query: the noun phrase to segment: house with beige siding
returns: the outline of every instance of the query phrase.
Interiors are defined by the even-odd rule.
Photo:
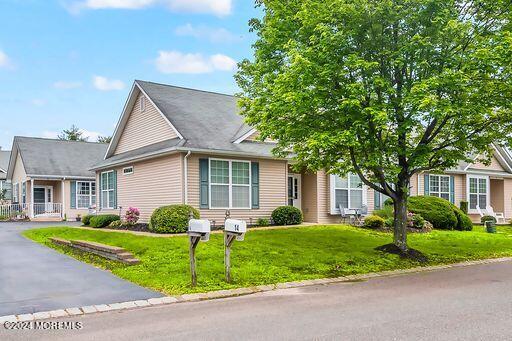
[[[10,155],[10,151],[3,150],[0,146],[0,191],[3,195],[3,203],[2,200],[2,196],[0,196],[0,204],[2,204],[9,201],[9,199],[11,196],[11,185],[7,178],[7,170],[9,162]]]
[[[7,170],[7,178],[12,185],[12,203],[6,207],[0,207],[2,211],[13,210],[23,213],[31,219],[47,221],[52,220],[73,219],[95,209],[96,203],[96,174],[88,169],[92,166],[102,160],[107,149],[107,144],[59,140],[16,136],[13,141],[13,145]]]
[[[293,160],[277,158],[271,153],[276,144],[272,141],[260,141],[258,132],[246,124],[238,113],[237,98],[228,95],[143,81],[135,81],[130,92],[103,160],[91,168],[96,172],[98,207],[100,212],[118,212],[132,206],[141,210],[141,220],[147,222],[155,208],[171,204],[189,204],[199,209],[202,217],[222,224],[227,210],[236,218],[254,221],[258,218],[268,218],[277,206],[292,205],[303,210],[305,222],[320,223],[333,223],[341,221],[339,207],[354,208],[368,207],[369,212],[381,206],[386,198],[366,187],[356,175],[341,177],[321,171],[316,173],[294,172],[291,167]],[[412,195],[437,195],[458,204],[462,201],[470,201],[471,213],[476,209],[475,203],[494,205],[495,211],[503,211],[507,217],[512,217],[512,163],[507,151],[497,147],[495,159],[489,167],[478,163],[461,165],[458,169],[442,174],[421,174],[413,178],[411,189]]]

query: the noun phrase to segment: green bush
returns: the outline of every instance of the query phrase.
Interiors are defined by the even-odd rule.
[[[381,217],[376,215],[370,215],[365,217],[363,225],[366,228],[375,229],[379,229],[383,228],[385,224],[385,220]]]
[[[0,215],[0,221],[4,221],[9,219],[9,217],[5,215]]]
[[[83,217],[82,215],[81,221],[83,225],[88,226],[90,225],[90,222],[91,218],[95,215],[84,215]]]
[[[420,230],[424,228],[426,221],[421,215],[412,213],[409,213],[407,223],[409,228],[410,227],[411,228]]]
[[[384,223],[386,227],[391,228],[394,226],[394,218],[392,217],[385,219],[385,223]]]
[[[394,216],[394,211],[393,206],[386,205],[381,208],[382,209],[376,210],[372,213],[384,219],[391,218],[395,217]]]
[[[270,225],[269,220],[265,218],[258,218],[257,222],[257,226],[263,227],[268,226]]]
[[[386,199],[384,202],[384,206],[389,206],[393,207],[394,205],[393,200],[390,198]]]
[[[271,215],[273,220],[276,225],[294,225],[301,224],[303,220],[303,215],[300,209],[292,206],[282,206],[275,209],[274,210]]]
[[[451,230],[456,228],[458,223],[457,217],[452,207],[453,205],[448,201],[437,197],[429,196],[414,196],[409,198],[408,203],[408,210],[413,213],[421,215],[423,218],[431,223],[435,229],[440,229]]]
[[[485,225],[486,220],[487,221],[493,221],[495,223],[497,222],[496,218],[492,216],[486,215],[485,216],[481,217],[481,224],[484,225]]]
[[[458,208],[454,205],[452,205],[453,210],[457,218],[457,224],[456,229],[462,231],[471,231],[473,228],[473,224],[471,220],[467,214],[462,210]]]
[[[125,225],[121,220],[116,220],[112,222],[107,226],[110,228],[119,228]]]
[[[460,204],[460,209],[463,213],[467,215],[468,213],[468,202],[466,201],[461,201]]]
[[[195,219],[199,219],[200,215],[199,211],[191,206],[187,205],[171,205],[169,206],[165,206],[158,208],[152,213],[149,224],[149,230],[156,233],[182,233],[188,231],[188,223],[191,212]]]
[[[109,214],[103,214],[101,215],[97,215],[90,218],[90,223],[88,224],[92,227],[97,228],[102,228],[107,226],[110,225],[113,221],[120,220],[120,219],[119,215]]]

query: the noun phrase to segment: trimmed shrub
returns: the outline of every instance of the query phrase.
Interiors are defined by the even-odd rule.
[[[392,217],[385,219],[385,226],[389,228],[392,228],[394,225],[394,218]]]
[[[421,215],[423,218],[431,223],[435,229],[440,229],[451,230],[456,228],[458,224],[458,219],[452,207],[453,205],[448,201],[437,197],[429,196],[414,196],[409,198],[408,203],[408,210],[413,213]]]
[[[471,231],[473,228],[473,224],[471,220],[467,214],[462,210],[458,208],[454,205],[452,205],[453,210],[457,218],[457,224],[456,229],[462,231]]]
[[[156,233],[182,233],[188,231],[188,223],[191,212],[195,220],[200,218],[200,214],[198,210],[189,205],[168,205],[170,206],[165,206],[155,209],[151,216],[149,226],[149,230]]]
[[[388,206],[383,206],[382,209],[376,210],[372,213],[384,219],[393,218],[394,216],[394,211],[393,206],[386,205]]]
[[[107,226],[110,228],[118,228],[123,226],[125,224],[120,220],[116,220],[112,222]]]
[[[82,215],[81,221],[83,225],[88,226],[89,226],[90,222],[90,219],[95,215],[84,215],[83,217]]]
[[[265,218],[258,218],[256,225],[262,227],[268,226],[270,225],[269,220]]]
[[[486,215],[485,216],[481,217],[481,224],[484,225],[485,225],[486,220],[487,221],[493,221],[495,223],[497,222],[496,218],[492,216]]]
[[[385,222],[385,221],[382,217],[375,215],[368,215],[370,216],[366,216],[364,220],[363,227],[373,229],[379,229],[384,228]]]
[[[277,225],[295,225],[303,223],[303,215],[300,209],[292,206],[282,206],[276,208],[271,214],[273,222]]]
[[[463,213],[467,215],[468,213],[468,202],[466,201],[461,201],[460,204],[460,209]]]
[[[90,226],[96,228],[101,228],[105,227],[109,225],[114,221],[120,220],[120,218],[118,215],[108,214],[102,214],[104,215],[100,215],[92,216],[90,219]]]

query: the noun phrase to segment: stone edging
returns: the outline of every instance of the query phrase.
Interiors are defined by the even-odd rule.
[[[80,308],[76,307],[43,312],[38,312],[31,314],[27,314],[0,316],[0,323],[8,322],[41,320],[50,318],[69,317],[102,312],[115,311],[130,309],[141,307],[158,306],[186,302],[192,302],[213,299],[232,297],[270,291],[278,289],[284,289],[295,288],[314,285],[349,282],[368,279],[378,277],[388,277],[412,273],[426,272],[443,269],[483,264],[498,263],[512,260],[512,257],[504,257],[502,258],[488,259],[472,261],[443,265],[439,265],[398,270],[393,270],[376,273],[359,274],[333,278],[316,279],[257,286],[253,287],[214,291],[203,293],[186,294],[178,296],[171,296],[118,303],[86,306]]]

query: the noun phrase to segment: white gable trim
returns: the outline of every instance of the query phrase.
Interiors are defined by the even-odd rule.
[[[145,96],[169,125],[179,138],[183,140],[183,137],[179,131],[177,130],[163,113],[137,82],[135,81],[133,84],[128,97],[123,108],[123,110],[117,124],[111,141],[104,157],[106,159],[111,156],[114,152],[119,142],[121,136],[130,114],[135,104],[137,96],[141,93]]]
[[[233,143],[238,144],[245,140],[252,135],[258,130],[254,128],[248,131],[248,132],[244,134],[233,142]]]
[[[501,166],[506,169],[509,173],[512,173],[512,168],[505,159],[495,146],[494,143],[492,146],[494,151],[493,156],[497,158]],[[464,169],[464,171],[466,171],[476,162],[480,155],[476,155],[478,156],[474,158],[474,162],[467,165]]]

